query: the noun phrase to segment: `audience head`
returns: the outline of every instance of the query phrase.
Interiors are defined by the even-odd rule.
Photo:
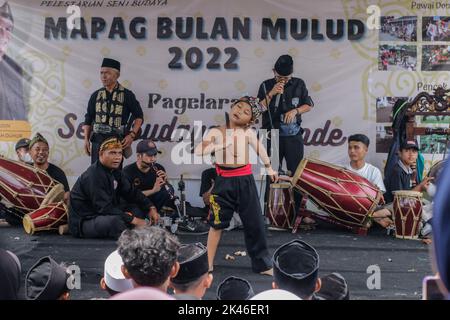
[[[200,299],[204,296],[205,292],[212,284],[213,276],[208,271],[209,268],[207,251],[204,245],[200,243],[195,243],[193,244],[187,244],[180,247],[178,251],[178,262],[180,266],[179,270],[176,276],[171,279],[171,285],[174,289],[176,294],[190,294]]]
[[[177,255],[180,245],[176,237],[160,227],[150,226],[145,226],[129,230],[125,230],[120,237],[118,241],[118,251],[123,261],[122,271],[125,277],[131,279],[135,287],[143,286],[158,287],[165,291],[171,278],[175,277],[179,269],[179,264],[177,261]]]
[[[246,280],[238,277],[230,276],[220,283],[218,287],[217,294],[217,300],[248,300],[255,295],[252,287],[250,283]]]
[[[104,276],[101,280],[100,285],[102,289],[108,292],[110,296],[132,289],[133,287],[132,281],[130,279],[126,279],[122,272],[123,261],[117,250],[115,250],[109,255],[105,261],[104,270]]]
[[[68,300],[70,296],[70,290],[68,286],[70,282],[71,275],[68,274],[65,266],[59,264],[49,256],[47,256],[38,260],[29,270],[26,276],[25,283],[25,295],[27,300]]]
[[[166,293],[154,288],[145,287],[147,288],[137,288],[121,293],[117,294],[110,298],[110,300],[176,300]]]
[[[20,287],[20,283],[21,265],[17,256],[8,250],[0,249],[0,300],[14,300],[18,299],[18,292]]]
[[[301,240],[293,240],[277,248],[273,256],[274,281],[273,288],[286,290],[305,300],[311,299],[314,293],[320,290],[321,283],[318,277],[319,265],[319,258],[318,254],[314,248]]]

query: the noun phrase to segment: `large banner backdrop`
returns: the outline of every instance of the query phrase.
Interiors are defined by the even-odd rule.
[[[294,75],[303,79],[315,103],[314,109],[303,117],[305,155],[340,164],[347,162],[347,137],[354,133],[364,133],[371,138],[369,162],[383,168],[390,136],[390,111],[396,97],[411,97],[424,90],[431,92],[435,84],[448,85],[447,53],[450,8],[439,2],[335,0],[331,1],[299,0],[182,0],[70,1],[10,0],[9,4],[14,20],[14,30],[6,51],[8,57],[21,68],[26,119],[1,119],[0,124],[0,153],[14,158],[14,140],[40,132],[49,140],[51,147],[51,162],[61,166],[73,182],[89,165],[90,159],[84,152],[81,128],[90,94],[100,87],[100,65],[105,56],[122,62],[120,82],[135,93],[144,111],[143,137],[155,139],[163,153],[158,161],[164,165],[173,180],[184,174],[185,179],[198,179],[206,165],[185,166],[171,160],[171,153],[179,141],[170,141],[174,131],[181,128],[185,132],[201,134],[202,127],[193,126],[196,120],[206,127],[224,123],[224,113],[230,108],[230,100],[245,94],[256,95],[260,82],[273,76],[272,69],[277,56],[288,53],[294,58]],[[427,119],[432,125],[448,124],[448,119]],[[441,59],[434,63],[432,53],[439,49]],[[437,160],[433,147],[427,157],[428,161]],[[435,37],[429,24],[439,24]],[[3,85],[1,95],[10,95]],[[368,10],[371,3],[380,6]],[[135,160],[134,154],[126,163]],[[424,146],[433,144],[429,140]]]

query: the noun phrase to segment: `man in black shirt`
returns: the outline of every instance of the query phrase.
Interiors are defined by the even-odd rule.
[[[173,209],[173,214],[169,215],[174,219],[179,218],[174,188],[168,183],[166,171],[164,167],[156,162],[158,153],[162,153],[157,148],[155,143],[151,140],[143,140],[138,143],[136,150],[137,156],[137,161],[124,168],[123,172],[127,179],[132,184],[151,200],[158,212],[164,207]],[[193,234],[200,234],[207,233],[209,228],[206,224],[193,217],[190,217],[188,211],[178,224],[178,229],[182,232]],[[135,204],[124,204],[123,208],[133,213],[140,214],[140,210]],[[179,206],[180,214],[182,216],[182,207]]]
[[[118,238],[125,229],[134,226],[142,226],[147,224],[145,219],[149,219],[155,223],[159,220],[159,216],[151,201],[146,197],[125,178],[119,168],[122,161],[122,148],[120,140],[116,138],[109,138],[101,144],[99,152],[99,160],[92,165],[79,177],[72,190],[70,198],[69,219],[69,229],[73,236],[88,238]],[[139,216],[135,213],[127,212],[121,209],[120,204],[121,197],[130,203],[136,204],[145,215]]]
[[[263,105],[267,107],[269,112],[263,113],[262,120],[262,128],[267,130],[278,129],[279,137],[279,142],[278,147],[273,150],[279,154],[280,167],[285,158],[287,168],[293,175],[303,157],[304,149],[301,124],[302,120],[302,114],[310,111],[314,105],[303,80],[292,76],[293,70],[293,61],[291,56],[287,55],[283,55],[278,58],[273,69],[274,77],[265,81],[259,86],[258,97]],[[296,192],[295,196],[296,208],[300,207],[301,196]],[[271,150],[271,142],[269,138],[267,141],[267,150],[270,156]],[[265,198],[266,202],[268,198],[269,180],[266,186]]]
[[[47,140],[39,133],[34,137],[29,144],[29,152],[32,159],[34,167],[38,168],[45,171],[55,180],[60,183],[64,186],[64,201],[67,203],[69,199],[70,189],[67,178],[63,170],[57,166],[53,164],[48,162],[49,154],[49,145]]]
[[[386,191],[384,198],[387,204],[393,201],[393,191],[406,190],[418,191],[421,192],[426,190],[432,178],[426,177],[417,185],[414,187],[412,183],[413,179],[413,170],[411,169],[411,165],[416,163],[419,148],[415,141],[405,141],[401,146],[399,152],[399,161],[394,167],[392,174],[388,177],[385,177]]]
[[[156,156],[162,152],[157,149],[155,143],[151,140],[141,140],[136,147],[137,161],[127,166],[123,170],[124,176],[138,189],[147,197],[149,198],[155,206],[158,212],[159,212],[164,205],[173,207],[173,202],[169,203],[174,193],[172,186],[167,185],[167,190],[164,185],[167,183],[167,175],[164,167],[158,163],[156,163]],[[140,210],[137,208],[133,208],[135,210]]]
[[[101,80],[104,87],[94,92],[89,99],[88,106],[83,128],[86,154],[91,155],[91,163],[94,163],[98,158],[99,145],[106,139],[112,137],[116,137],[121,140],[122,145],[124,152],[124,156],[127,157],[131,154],[131,144],[138,134],[143,121],[143,114],[142,109],[133,92],[123,87],[118,81],[120,74],[120,62],[112,59],[104,58],[100,72]]]

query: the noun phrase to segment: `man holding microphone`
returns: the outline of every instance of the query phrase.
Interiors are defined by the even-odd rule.
[[[259,87],[258,96],[262,104],[267,107],[269,112],[263,113],[262,120],[262,129],[270,130],[275,129],[279,129],[279,140],[278,147],[274,147],[274,151],[279,153],[280,167],[285,158],[287,170],[294,173],[303,157],[304,151],[304,146],[302,134],[303,130],[301,127],[302,115],[312,109],[314,105],[303,80],[292,76],[293,72],[293,60],[291,56],[287,55],[283,55],[278,58],[273,69],[274,77],[263,82]],[[301,200],[301,196],[297,193],[295,193],[296,210],[298,210]],[[265,197],[265,202],[267,202],[270,181],[267,181]],[[271,148],[271,139],[267,139],[267,150],[270,156]]]

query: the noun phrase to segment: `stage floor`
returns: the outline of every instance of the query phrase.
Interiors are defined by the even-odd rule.
[[[351,299],[421,299],[421,284],[424,276],[431,274],[431,267],[429,255],[430,247],[420,241],[400,240],[386,235],[384,230],[372,228],[367,236],[358,236],[339,229],[321,227],[311,231],[299,231],[296,235],[286,232],[268,231],[268,241],[271,255],[282,244],[296,238],[303,240],[315,247],[320,256],[320,275],[339,271],[347,280],[350,289]],[[107,294],[99,289],[99,282],[103,272],[103,265],[106,258],[116,247],[115,241],[107,240],[76,239],[69,236],[60,236],[56,234],[41,234],[33,236],[26,235],[22,228],[7,227],[0,227],[0,246],[13,251],[18,255],[22,263],[24,280],[26,272],[37,259],[49,254],[57,261],[78,264],[81,269],[81,290],[72,290],[72,299],[106,298]],[[251,271],[249,258],[240,256],[233,260],[225,260],[225,255],[245,250],[243,232],[239,230],[224,232],[216,259],[213,287],[206,294],[205,299],[215,299],[217,287],[223,279],[231,275],[239,276],[247,279],[253,285],[254,291],[258,293],[271,287],[271,277],[255,274]],[[378,265],[381,271],[381,288],[370,290],[367,286],[368,273],[367,268],[372,265]],[[207,236],[189,236],[183,235],[178,238],[184,243],[200,241],[206,243]]]

